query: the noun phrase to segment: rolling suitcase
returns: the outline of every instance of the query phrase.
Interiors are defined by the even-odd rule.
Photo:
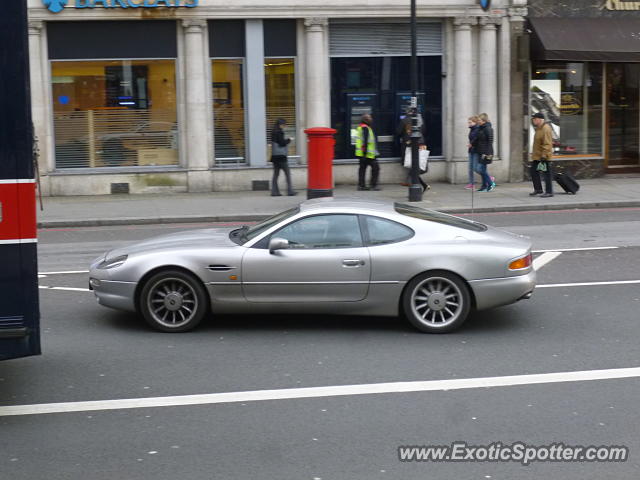
[[[580,188],[579,184],[571,174],[567,173],[554,173],[554,179],[563,190],[568,194],[575,195]]]

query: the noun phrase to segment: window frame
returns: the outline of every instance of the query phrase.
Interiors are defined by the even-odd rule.
[[[318,247],[306,248],[294,248],[291,250],[303,250],[307,251],[326,250],[347,249],[366,248],[365,238],[360,219],[360,215],[356,213],[351,213],[334,212],[330,213],[318,213],[294,218],[286,224],[281,226],[275,230],[268,234],[251,246],[251,248],[268,249],[268,245],[272,238],[278,238],[277,233],[297,222],[306,220],[315,217],[340,216],[348,216],[355,217],[360,236],[361,244],[357,246]]]
[[[180,65],[178,57],[151,57],[101,58],[80,58],[48,59],[44,81],[48,89],[48,103],[49,113],[47,119],[51,133],[49,147],[52,153],[52,164],[50,172],[54,174],[58,173],[62,174],[71,173],[85,174],[94,173],[110,173],[164,171],[176,171],[185,168],[186,158],[185,160],[186,150],[182,146],[185,121],[183,117],[183,110],[180,106],[180,99],[183,92],[179,75]],[[153,61],[168,61],[173,62],[176,105],[175,110],[176,114],[177,150],[178,160],[177,164],[156,166],[152,165],[95,166],[75,167],[58,166],[55,151],[56,147],[55,118],[56,113],[54,107],[55,99],[53,93],[53,71],[54,63],[102,62],[146,62]]]
[[[403,223],[384,217],[367,214],[360,214],[360,226],[365,242],[365,246],[369,248],[397,244],[414,238],[416,234],[415,230]],[[367,221],[368,218],[371,218],[385,221],[399,225],[411,232],[409,236],[400,240],[395,240],[390,242],[377,244],[373,244]]]

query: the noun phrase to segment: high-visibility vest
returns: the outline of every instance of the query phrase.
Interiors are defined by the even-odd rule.
[[[376,141],[374,133],[371,127],[363,123],[357,127],[357,131],[355,148],[355,152],[357,157],[364,157],[372,159],[376,158],[377,151],[376,146]],[[363,150],[363,144],[364,136],[363,131],[366,127],[369,131],[368,139],[366,149],[366,154]]]

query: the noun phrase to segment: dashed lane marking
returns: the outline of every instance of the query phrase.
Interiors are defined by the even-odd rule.
[[[553,251],[551,252],[546,252],[541,255],[533,260],[533,267],[535,271],[540,270],[544,266],[552,261],[562,254],[562,252]]]
[[[619,285],[640,284],[640,280],[627,280],[625,281],[614,281],[592,282],[573,283],[555,284],[549,284],[537,285],[536,288],[560,288],[569,287],[592,286],[596,286]]]
[[[89,271],[83,270],[81,271],[68,271],[48,272],[38,272],[38,275],[46,276],[49,275],[55,275],[76,274],[82,274],[89,273]]]
[[[539,250],[533,250],[532,253],[558,252],[569,252],[580,251],[603,250],[607,250],[618,249],[621,247],[615,246],[607,246],[605,247],[596,247],[574,248],[557,249]]]
[[[67,291],[86,292],[90,292],[90,290],[85,288],[84,288],[61,287],[40,286],[39,286],[38,288],[40,289],[47,290],[54,290]]]

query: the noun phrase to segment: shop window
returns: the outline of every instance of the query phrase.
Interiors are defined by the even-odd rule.
[[[174,60],[113,60],[109,61],[55,61],[51,62],[56,168],[85,168],[178,165],[178,130],[177,126],[175,64]]]
[[[606,123],[607,139],[607,167],[617,167],[638,166],[640,162],[640,65],[633,63],[607,63],[606,67],[607,103]]]
[[[603,67],[601,63],[548,62],[533,65],[533,73],[530,86],[530,104],[532,113],[542,112],[553,130],[554,154],[560,156],[576,155],[581,156],[599,156],[603,154]],[[530,136],[534,136],[532,127]]]
[[[223,165],[237,165],[246,163],[245,148],[245,119],[243,73],[243,59],[213,59],[212,64],[214,131],[214,146],[216,163]]]
[[[292,58],[265,58],[265,88],[267,127],[267,141],[270,157],[271,141],[271,132],[275,123],[278,118],[286,119],[285,136],[293,139],[289,146],[289,155],[297,155],[297,145],[295,136],[296,130],[295,74],[295,60]]]
[[[335,153],[335,159],[350,159],[355,157],[351,133],[352,123],[358,119],[362,113],[371,113],[374,121],[374,130],[378,138],[378,148],[382,158],[400,157],[400,144],[397,132],[406,112],[408,94],[410,90],[410,57],[387,56],[383,57],[336,57],[331,59],[331,108],[332,126],[337,130]],[[442,92],[441,55],[418,56],[419,97],[422,101],[421,108],[423,121],[422,130],[432,156],[442,156]]]

